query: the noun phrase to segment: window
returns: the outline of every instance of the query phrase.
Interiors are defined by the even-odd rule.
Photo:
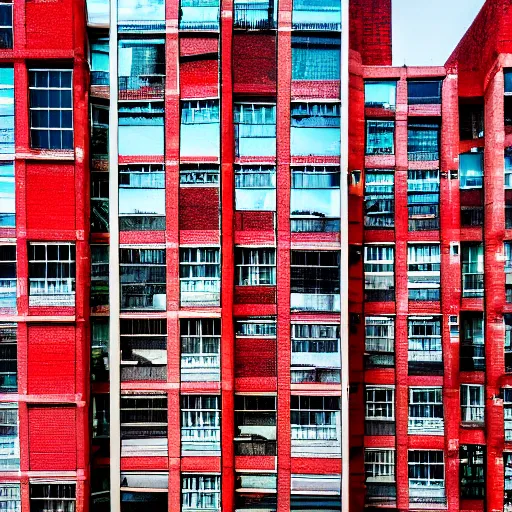
[[[291,156],[340,156],[340,105],[336,103],[292,103],[291,108]]]
[[[379,386],[367,385],[365,389],[365,435],[395,435],[395,386]]]
[[[435,230],[439,229],[439,191],[440,187],[439,176],[439,170],[408,170],[408,199],[409,231]]]
[[[512,442],[512,388],[505,388],[502,390],[503,394],[504,420],[504,426],[505,442]],[[512,492],[512,485],[510,489]]]
[[[512,146],[505,148],[504,167],[505,176],[505,180],[504,185],[505,189],[512,189]]]
[[[503,317],[505,325],[505,340],[504,344],[505,358],[505,372],[512,372],[512,314],[504,314]]]
[[[0,508],[7,512],[21,512],[21,499],[20,484],[6,483],[0,483]]]
[[[108,28],[109,22],[109,3],[102,0],[86,0],[87,16],[87,21],[88,25],[102,25]]]
[[[218,187],[220,180],[219,165],[201,164],[180,165],[180,187]]]
[[[201,455],[208,455],[210,451],[214,453],[220,451],[220,397],[211,395],[185,395],[181,397],[181,446],[182,452],[192,451],[201,452]]]
[[[484,385],[461,384],[461,392],[460,396],[461,404],[461,419],[462,423],[468,423],[472,424],[477,423],[484,423],[484,417],[485,408],[484,397]]]
[[[16,212],[15,203],[15,183],[14,162],[0,162],[0,227],[3,228],[16,226],[15,212]]]
[[[322,311],[340,311],[340,306],[340,281],[339,252],[331,251],[309,251],[291,250],[291,308],[299,310]]]
[[[118,5],[118,30],[121,32],[152,32],[165,29],[165,0],[139,0],[135,3],[131,0],[119,0]]]
[[[30,512],[74,512],[76,508],[75,482],[65,481],[59,482],[51,479],[52,483],[32,481],[30,483]]]
[[[94,510],[96,512],[110,512],[110,481],[109,466],[105,467],[91,467],[90,488],[90,510]]]
[[[201,510],[216,511],[221,512],[220,476],[208,475],[198,475],[184,474],[181,479],[182,485],[182,511],[190,510],[193,511]]]
[[[239,456],[254,455],[258,455],[277,456],[276,439],[277,434],[276,429],[277,422],[276,411],[276,396],[243,395],[235,395],[235,454]]]
[[[220,304],[220,274],[221,270],[220,259],[220,250],[217,248],[180,248],[180,299],[182,305],[193,304],[201,304],[214,306]]]
[[[410,317],[408,321],[408,359],[409,375],[425,374],[430,375],[443,373],[442,343],[441,334],[441,321],[439,317]]]
[[[166,310],[166,249],[150,249],[120,248],[120,255],[121,310]]]
[[[0,154],[15,154],[14,113],[14,70],[12,65],[10,66],[0,66]],[[0,2],[0,48],[2,48],[2,15],[7,4]]]
[[[480,138],[484,136],[484,104],[483,96],[479,98],[459,99],[459,132],[460,140],[472,140]]]
[[[485,495],[485,446],[479,445],[461,445],[460,450],[460,499],[483,499]]]
[[[471,313],[465,312],[461,314],[461,328],[460,351],[460,371],[485,371],[485,357],[484,328],[483,313],[473,312]]]
[[[471,297],[480,298],[484,296],[484,256],[483,245],[480,243],[462,243],[462,297]]]
[[[167,381],[167,323],[165,319],[120,319],[121,368],[121,381]]]
[[[397,85],[396,81],[365,81],[364,87],[365,101],[365,108],[375,108],[395,111],[396,105],[396,89]]]
[[[110,413],[109,394],[99,394],[95,395],[92,395],[92,435],[93,439],[108,439],[110,430]]]
[[[220,123],[219,100],[196,100],[194,101],[183,101],[181,104],[181,120],[180,157],[197,157],[201,156],[218,157],[220,154]]]
[[[261,318],[246,320],[236,320],[235,325],[236,337],[276,337],[277,332],[275,319],[268,320]]]
[[[0,323],[0,392],[5,393],[16,392],[18,388],[17,385],[17,324],[13,323]]]
[[[2,0],[0,3],[0,49],[9,49],[13,48],[13,0]]]
[[[15,471],[20,469],[20,454],[19,443],[18,420],[18,405],[15,403],[0,403],[0,471]]]
[[[97,37],[92,36],[90,42],[90,49],[91,85],[96,86],[109,86],[109,39],[106,37]]]
[[[411,244],[408,244],[408,292],[409,300],[424,301],[440,301],[440,269],[441,263],[440,248],[439,244]]]
[[[341,444],[340,423],[340,397],[332,396],[300,396],[292,395],[290,408],[291,412],[291,432],[292,456],[307,457],[327,457],[332,456],[339,457]]]
[[[234,103],[235,153],[236,157],[269,156],[276,156],[276,105],[274,104]],[[237,5],[242,5],[235,3],[235,10]]]
[[[17,290],[16,245],[0,245],[0,309],[11,310],[16,310]]]
[[[218,381],[220,376],[220,342],[221,330],[220,319],[180,319],[180,326],[181,350],[181,381]]]
[[[292,35],[292,80],[340,80],[340,35],[330,36],[325,35],[321,37],[315,36]]]
[[[36,149],[73,150],[73,121],[72,92],[72,71],[63,69],[31,69],[29,72],[30,116],[31,147]]]
[[[409,409],[408,434],[435,435],[443,435],[444,431],[444,421],[443,408],[442,387],[427,387],[423,388],[417,387],[409,387]]]
[[[90,215],[91,227],[91,231],[95,233],[108,233],[109,229],[109,173],[105,171],[95,171],[91,170],[91,210]]]
[[[29,306],[75,306],[75,243],[55,243],[31,242],[28,247],[29,269]]]
[[[512,453],[508,452],[503,452],[504,466],[504,506],[505,504],[504,511],[506,512],[510,512],[512,503]]]
[[[395,296],[394,285],[394,246],[388,245],[368,245],[364,247],[364,265],[365,287],[365,300],[370,301],[389,301],[394,300]]]
[[[441,104],[441,94],[442,80],[412,80],[407,82],[408,88],[408,101],[409,105],[428,104]]]
[[[459,165],[460,187],[462,189],[482,188],[483,180],[483,154],[479,152],[470,152],[466,153],[459,154]]]
[[[237,472],[235,475],[235,512],[246,512],[250,511],[263,510],[267,512],[276,512],[277,508],[277,473],[270,474],[252,473],[254,472],[243,473]]]
[[[219,0],[181,0],[180,7],[179,28],[182,30],[212,30],[214,31],[219,29]]]
[[[394,349],[394,336],[395,322],[393,317],[375,316],[375,317],[365,317],[365,363],[367,368],[380,367],[394,367],[395,362]]]
[[[434,450],[409,450],[408,456],[409,496],[410,503],[423,503],[442,504],[446,503],[445,488],[444,461],[444,455],[442,451]]]
[[[302,166],[300,167],[292,167],[292,185],[290,202],[291,232],[338,232],[340,228],[340,176],[339,167],[321,166]]]
[[[392,170],[385,170],[369,169],[365,172],[364,219],[364,226],[371,229],[390,228],[394,228],[394,174]]]
[[[161,472],[149,471],[144,473],[123,471],[120,475],[121,485],[121,510],[124,512],[143,512],[150,510],[153,512],[165,512],[169,511],[168,498],[169,473],[165,472]]]
[[[409,161],[433,161],[439,159],[440,122],[422,122],[415,120],[408,123],[408,157]]]
[[[103,309],[109,306],[109,245],[98,245],[94,244],[90,246],[91,250],[91,295],[90,300],[91,308],[96,309]]]
[[[121,456],[167,456],[168,450],[168,440],[167,395],[157,392],[133,392],[123,391],[121,395],[120,409],[121,433]]]
[[[121,39],[119,43],[119,61],[118,74],[119,100],[134,100],[163,98],[165,83],[165,39]]]
[[[276,170],[275,166],[255,165],[245,166],[235,166],[235,198],[236,210],[276,211]]]
[[[108,145],[109,123],[109,111],[108,107],[97,105],[91,105],[92,132],[91,133],[91,155],[93,162],[93,167],[100,167],[103,163],[107,167],[107,163],[109,151]],[[103,171],[108,172],[108,167]]]
[[[374,448],[366,448],[364,452],[365,475],[366,495],[366,502],[369,504],[385,504],[396,499],[395,451],[394,449]]]
[[[395,125],[394,121],[374,120],[366,120],[366,155],[372,155],[376,156],[383,155],[394,155],[394,135]]]
[[[311,383],[315,382],[328,383],[340,383],[341,356],[339,340],[339,325],[312,324],[292,324],[291,383]]]
[[[165,175],[164,166],[159,164],[149,164],[147,165],[129,165],[120,167],[119,182],[119,217],[121,231],[165,230]]]
[[[293,0],[292,25],[293,29],[300,30],[312,30],[316,31],[323,30],[330,31],[341,30],[341,4],[340,0]]]
[[[100,317],[91,317],[91,380],[104,382],[108,381],[109,375],[109,319]]]
[[[253,286],[276,285],[276,273],[275,248],[248,248],[236,247],[235,252],[236,274],[237,278],[235,284],[239,286]]]
[[[146,102],[144,103],[119,103],[119,127],[118,131],[119,155],[126,156],[164,156],[164,107],[162,102]]]

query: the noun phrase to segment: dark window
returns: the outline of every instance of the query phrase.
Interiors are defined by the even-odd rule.
[[[439,159],[439,150],[440,128],[439,122],[426,122],[414,121],[408,123],[408,157],[409,161],[433,161]]]
[[[484,111],[483,98],[477,98],[469,102],[459,103],[459,132],[461,140],[470,140],[480,138],[484,136]]]
[[[366,120],[366,155],[390,155],[394,154],[394,139],[395,123],[394,121],[374,120]]]
[[[75,483],[40,483],[30,482],[30,512],[75,512],[76,506]]]
[[[461,445],[460,450],[460,499],[483,499],[485,495],[485,446],[477,445]]]
[[[13,48],[13,4],[12,0],[2,0],[0,3],[0,49],[9,49]]]
[[[460,324],[461,322],[460,342],[460,371],[485,371],[485,357],[484,328],[483,313],[473,312],[465,312],[461,313]]]
[[[423,104],[437,104],[441,103],[441,96],[442,80],[419,80],[417,81],[408,81],[408,102],[410,105]]]
[[[301,251],[295,250],[291,252],[291,293],[324,294],[338,294],[340,290],[339,285],[340,274],[339,263],[339,253],[331,251]]]
[[[4,393],[15,392],[18,390],[17,384],[17,324],[13,323],[2,323],[0,326],[0,392]]]
[[[109,302],[109,245],[91,245],[91,307],[94,308],[104,306],[108,306]]]

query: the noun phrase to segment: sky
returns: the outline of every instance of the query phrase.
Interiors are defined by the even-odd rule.
[[[393,12],[393,65],[397,66],[408,65],[443,65],[477,15],[485,0],[392,0]]]

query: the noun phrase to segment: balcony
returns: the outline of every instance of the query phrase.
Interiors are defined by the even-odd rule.
[[[234,6],[234,28],[240,29],[257,30],[267,30],[276,28],[274,2],[272,0],[269,2],[239,2],[235,1]]]

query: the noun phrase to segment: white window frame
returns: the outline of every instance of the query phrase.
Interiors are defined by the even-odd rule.
[[[365,448],[364,454],[365,474],[365,483],[396,483],[395,448]],[[369,476],[370,472],[372,476]]]
[[[485,419],[485,389],[484,385],[476,384],[461,384],[460,394],[461,406],[461,423],[484,423]],[[478,404],[471,404],[471,391],[478,393]]]
[[[181,395],[181,439],[182,443],[193,444],[216,443],[220,443],[220,437],[221,427],[220,423],[221,415],[220,395]],[[183,406],[188,399],[193,397],[195,399],[199,398],[200,406],[196,408]],[[214,398],[216,402],[216,407],[212,408],[208,408],[204,403],[203,398],[211,399]]]
[[[199,370],[203,368],[210,370],[218,370],[220,365],[220,347],[221,333],[220,320],[213,318],[200,318],[188,319],[181,319],[180,326],[181,362],[181,371],[188,370]],[[184,341],[189,339],[198,339],[200,348],[199,352],[184,352]],[[214,338],[217,345],[217,353],[204,352],[204,344],[206,338]],[[213,322],[213,329],[215,332],[218,326],[218,334],[203,334],[204,322]],[[190,322],[198,322],[198,334],[190,334]],[[184,333],[181,329],[187,324],[187,333]]]
[[[236,261],[236,280],[235,285],[240,286],[276,286],[276,249],[273,247],[250,247],[236,246],[235,251],[242,261]],[[269,269],[269,283],[262,282],[262,276],[260,270]],[[244,269],[247,273],[247,278],[244,280]]]
[[[409,401],[408,432],[410,434],[433,435],[442,435],[444,431],[444,417],[443,394],[443,390],[441,386],[411,386],[409,389]],[[423,415],[412,416],[412,409],[422,409]],[[440,404],[442,412],[441,416],[436,415],[435,411]],[[428,394],[427,401],[420,401],[424,392]]]
[[[390,422],[395,421],[395,385],[367,385],[365,388],[365,421],[381,421]],[[378,401],[374,398],[378,392],[385,392],[386,396],[386,401]]]
[[[221,479],[219,475],[213,474],[200,474],[182,473],[181,480],[182,511],[194,511],[207,510],[213,512],[220,512],[221,508]],[[201,503],[202,500],[207,500],[210,504]]]
[[[442,362],[442,321],[440,317],[433,316],[425,317],[414,317],[410,316],[408,320],[408,361],[414,361],[431,363],[432,362],[437,363]],[[438,330],[440,334],[427,334],[427,330],[429,325]],[[421,329],[423,326],[424,334],[413,334],[415,327]],[[425,344],[431,345],[427,351],[425,348]]]

